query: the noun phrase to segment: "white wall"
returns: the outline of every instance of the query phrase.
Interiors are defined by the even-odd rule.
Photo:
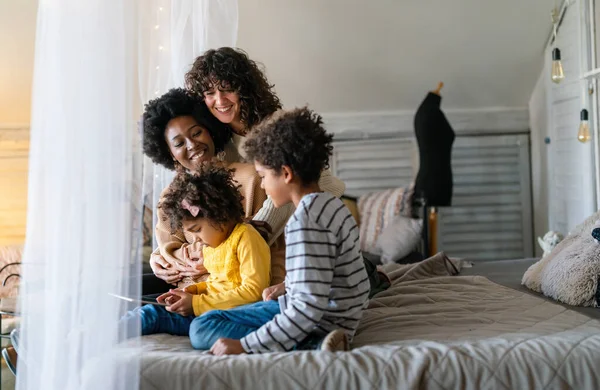
[[[543,68],[531,97],[529,104],[529,109],[531,148],[532,203],[533,207],[534,231],[534,237],[542,237],[549,229],[549,211],[548,195],[549,191],[548,152],[549,145],[545,144],[545,138],[549,136],[549,113],[550,93],[549,89],[550,69],[549,70],[550,61],[545,59]],[[536,243],[535,248],[536,256],[541,256],[543,251]]]
[[[550,228],[565,233],[581,222],[595,211],[595,196],[593,154],[593,142],[582,144],[576,140],[580,117],[580,111],[587,104],[582,99],[584,85],[580,82],[582,49],[581,44],[582,35],[581,30],[580,6],[581,0],[576,0],[567,11],[556,44],[561,50],[566,79],[558,85],[551,84],[551,119],[550,136],[552,140],[549,150],[550,184]],[[550,48],[545,54],[550,57]]]
[[[269,78],[287,107],[308,104],[318,112],[362,112],[416,109],[426,91],[434,89],[439,79],[447,83],[444,92],[446,109],[476,109],[507,107],[526,108],[538,75],[545,41],[550,30],[549,13],[553,4],[547,0],[515,0],[493,1],[469,0],[428,0],[410,1],[388,0],[240,0],[238,45],[266,66]]]
[[[31,86],[32,82],[36,17],[37,11],[37,0],[0,0],[0,124],[13,123],[19,123],[28,124],[30,120],[31,94]]]
[[[532,147],[532,163],[535,231],[537,235],[541,235],[547,230],[555,230],[565,234],[595,211],[595,178],[593,162],[593,142],[582,144],[576,140],[581,108],[589,108],[584,97],[584,84],[580,81],[582,52],[582,30],[580,9],[581,1],[575,0],[567,10],[555,44],[561,51],[566,78],[559,84],[551,83],[549,65],[552,47],[548,47],[544,53],[546,64],[530,100],[530,108]],[[546,136],[550,137],[550,145],[544,145],[542,141]]]

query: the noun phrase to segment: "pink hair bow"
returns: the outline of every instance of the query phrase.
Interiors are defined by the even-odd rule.
[[[197,217],[200,211],[199,207],[197,206],[191,205],[187,199],[183,199],[185,200],[182,200],[181,205],[182,207],[190,212],[193,217]]]

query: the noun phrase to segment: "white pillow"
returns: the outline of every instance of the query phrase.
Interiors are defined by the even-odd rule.
[[[381,260],[382,264],[394,263],[408,255],[417,248],[421,240],[422,223],[421,219],[408,218],[400,215],[398,215],[383,229],[377,242],[376,246],[377,252],[381,254]]]

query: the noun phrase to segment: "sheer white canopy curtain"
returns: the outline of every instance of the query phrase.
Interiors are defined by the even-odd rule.
[[[184,75],[190,68],[195,58],[208,49],[226,46],[235,46],[237,40],[238,24],[238,0],[148,0],[142,2],[138,0],[139,22],[138,36],[139,40],[138,62],[139,66],[139,94],[141,101],[145,103],[161,95],[171,88],[184,86]],[[152,163],[150,159],[144,157],[144,196],[146,208],[154,212],[161,192],[171,181],[174,173]],[[156,223],[156,214],[153,213],[153,227]],[[156,242],[154,237],[151,245],[156,248]]]
[[[207,48],[234,44],[237,33],[237,0],[171,1],[137,0],[39,0],[35,57],[30,146],[27,237],[24,254],[19,307],[22,317],[20,332],[17,390],[135,389],[144,384],[139,372],[139,350],[136,338],[120,343],[125,330],[118,327],[118,320],[128,307],[125,303],[108,293],[135,297],[141,294],[141,220],[144,194],[142,171],[152,183],[159,172],[142,159],[137,123],[144,103],[172,86],[183,85],[183,76],[195,57]],[[168,182],[155,185],[161,190]]]

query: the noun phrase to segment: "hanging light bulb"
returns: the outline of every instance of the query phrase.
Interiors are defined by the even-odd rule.
[[[557,84],[561,82],[565,78],[563,68],[561,62],[561,56],[559,48],[555,48],[552,52],[552,65],[551,78],[553,82]]]
[[[582,109],[580,115],[581,120],[580,124],[577,138],[581,143],[585,143],[591,140],[591,136],[589,128],[588,116],[588,112],[586,109]]]

